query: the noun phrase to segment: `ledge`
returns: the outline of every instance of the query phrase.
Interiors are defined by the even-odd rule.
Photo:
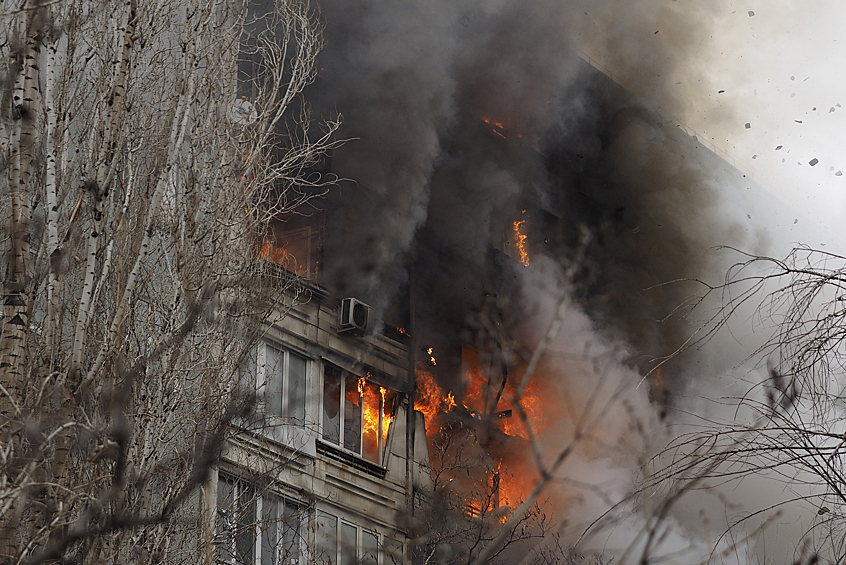
[[[387,473],[387,469],[333,445],[316,439],[316,450],[317,454],[350,466],[377,478],[384,479]]]

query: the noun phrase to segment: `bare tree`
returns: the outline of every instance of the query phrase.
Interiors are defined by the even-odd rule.
[[[752,539],[786,507],[801,505],[812,518],[806,531],[793,540],[795,563],[841,562],[846,552],[846,493],[844,489],[844,451],[846,427],[845,365],[846,361],[846,257],[802,246],[792,250],[785,259],[749,255],[732,249],[742,256],[719,286],[704,284],[706,291],[693,305],[703,311],[710,298],[717,297],[720,303],[688,345],[703,343],[738,319],[754,321],[756,329],[767,337],[746,357],[765,377],[751,383],[747,392],[735,401],[735,413],[748,414],[743,422],[712,422],[704,428],[679,437],[655,459],[657,471],[648,478],[645,488],[651,489],[660,484],[680,486],[694,480],[699,488],[743,480],[753,476],[765,476],[795,494],[767,507],[744,509],[720,537]],[[749,524],[756,524],[745,534],[737,533]]]
[[[301,92],[313,81],[322,40],[318,14],[301,0],[254,2],[29,1],[0,3],[3,80],[1,180],[3,312],[0,363],[0,557],[9,564],[69,560],[86,563],[214,559],[207,551],[214,523],[199,495],[234,418],[250,412],[249,396],[238,385],[245,359],[267,313],[308,298],[294,276],[256,256],[273,220],[326,192],[333,180],[318,172],[323,155],[334,146],[338,121],[323,122],[316,130]],[[249,61],[249,81],[239,80],[237,71]]]

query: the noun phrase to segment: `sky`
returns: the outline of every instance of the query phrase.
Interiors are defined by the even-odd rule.
[[[649,16],[626,23],[625,36],[644,36],[646,41],[686,41],[686,49],[677,49],[678,59],[670,66],[661,61],[658,72],[672,72],[661,81],[665,96],[677,98],[669,109],[648,92],[649,76],[641,82],[623,77],[620,82],[658,104],[658,111],[672,115],[692,130],[761,186],[797,212],[822,224],[831,234],[830,248],[846,252],[846,245],[840,244],[846,232],[842,221],[846,207],[846,81],[842,69],[846,68],[846,28],[842,25],[846,4],[834,1],[749,0],[696,3],[686,0],[669,0],[647,4]],[[598,29],[608,26],[608,17],[588,8],[581,14],[583,31],[576,40],[581,50],[618,74],[626,75],[627,65],[617,44],[598,44],[590,39]],[[680,29],[661,15],[672,10],[702,24],[695,29]],[[792,236],[801,240],[801,231]]]

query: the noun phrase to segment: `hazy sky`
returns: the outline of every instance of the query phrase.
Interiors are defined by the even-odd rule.
[[[668,50],[679,54],[669,67],[672,77],[660,79],[669,94],[685,102],[671,113],[735,160],[737,166],[799,213],[817,220],[842,242],[846,234],[846,226],[842,226],[846,204],[846,68],[846,5],[841,1],[756,0],[699,2],[688,0],[645,1],[646,15],[640,20],[619,24],[618,32],[639,41],[685,42],[684,48]],[[583,49],[612,68],[636,63],[624,61],[625,54],[612,52],[620,43],[599,46],[586,37],[609,21],[589,7],[583,11],[586,26],[581,41]],[[680,28],[678,21],[698,21],[701,25]],[[831,247],[846,253],[846,245],[832,240]],[[668,71],[667,61],[659,62],[655,73]],[[640,77],[646,85],[650,77]]]

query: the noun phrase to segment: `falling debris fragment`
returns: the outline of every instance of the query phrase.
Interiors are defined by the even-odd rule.
[[[724,93],[726,91],[724,90],[720,90],[719,89],[718,94]]]
[[[755,15],[754,11],[750,11],[752,10],[748,11],[748,13],[749,17],[753,17]]]
[[[800,124],[803,123],[801,120],[794,120],[795,122]]]
[[[819,163],[819,160],[817,158],[813,158],[809,163],[810,166],[814,166]]]
[[[795,76],[791,76],[790,79],[791,81],[795,80]]]
[[[831,107],[829,111],[829,113],[833,113],[835,111],[835,107]]]
[[[657,30],[653,33],[656,34],[660,33],[659,32],[659,30]]]
[[[794,225],[798,223],[798,219],[795,219],[794,221]]]
[[[777,151],[782,149],[783,147],[782,145],[778,145],[775,149]]]
[[[786,160],[784,157],[782,160],[782,162],[783,164]]]
[[[835,176],[839,176],[838,177],[843,175],[842,171],[837,171],[835,174]]]
[[[756,157],[759,155],[755,154],[757,155],[753,155],[752,158],[753,160],[758,158]]]
[[[837,103],[836,106],[837,107],[839,108],[842,107],[840,103]]]
[[[751,220],[751,215],[749,214],[747,214],[747,218]]]
[[[751,129],[751,123],[747,122],[745,125],[746,130],[747,129]]]

